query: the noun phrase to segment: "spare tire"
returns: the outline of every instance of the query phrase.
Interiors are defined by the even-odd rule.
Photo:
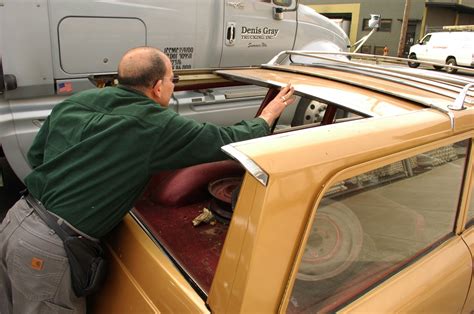
[[[301,280],[308,281],[318,281],[334,277],[342,273],[358,260],[362,248],[364,235],[361,223],[358,218],[349,207],[340,202],[334,201],[329,201],[319,207],[305,249],[296,277]]]

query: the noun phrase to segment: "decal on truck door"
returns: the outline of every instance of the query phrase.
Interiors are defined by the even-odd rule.
[[[168,56],[171,61],[174,70],[186,69],[190,69],[192,66],[192,62],[194,50],[194,47],[167,47],[162,51]]]
[[[280,31],[278,28],[262,27],[252,27],[242,26],[241,31],[241,39],[244,40],[270,40],[275,39],[278,35]]]

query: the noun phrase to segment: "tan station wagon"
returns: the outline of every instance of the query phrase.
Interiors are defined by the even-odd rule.
[[[228,154],[229,160],[156,174],[133,210],[105,241],[109,250],[110,270],[106,284],[94,301],[94,313],[213,312],[217,313],[332,312],[471,312],[474,308],[473,258],[474,246],[474,182],[473,173],[474,103],[473,82],[452,76],[444,78],[405,69],[388,68],[335,55],[286,51],[259,68],[227,69],[210,72],[183,72],[175,93],[200,94],[190,110],[212,110],[212,102],[200,103],[207,91],[221,90],[222,97],[239,99],[239,106],[249,106],[249,119],[258,112],[252,104],[257,98],[263,108],[282,86],[290,83],[295,87],[296,104],[288,108],[273,128],[272,136],[226,145],[221,149]]]

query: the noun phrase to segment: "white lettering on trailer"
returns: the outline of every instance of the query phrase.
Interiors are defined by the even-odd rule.
[[[192,62],[194,50],[194,47],[166,47],[163,51],[170,59],[174,70],[186,69],[190,69],[192,66]]]

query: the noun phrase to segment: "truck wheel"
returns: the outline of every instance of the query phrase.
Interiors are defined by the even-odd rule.
[[[420,63],[416,62],[410,62],[409,60],[408,65],[411,68],[415,68],[419,67]],[[417,58],[415,54],[410,54],[408,59],[417,60]]]
[[[441,66],[433,65],[433,68],[436,70],[440,70],[444,67]]]
[[[327,105],[323,103],[317,101],[313,101],[309,99],[304,99],[302,98],[298,104],[291,124],[293,126],[315,123],[321,121],[324,115]]]
[[[451,57],[452,58],[449,58],[446,62],[447,65],[457,66],[457,63],[455,58]],[[453,74],[457,72],[457,69],[448,67],[446,68],[446,72],[447,72],[451,74]]]

